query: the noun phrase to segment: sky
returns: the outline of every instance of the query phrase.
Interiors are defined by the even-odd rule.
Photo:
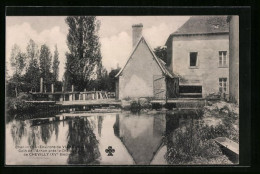
[[[132,25],[134,24],[143,23],[143,35],[152,48],[165,45],[165,43],[170,34],[174,32],[189,19],[189,16],[97,16],[97,20],[99,20],[101,24],[99,34],[101,46],[102,64],[109,72],[112,68],[116,68],[117,66],[122,67],[127,60],[132,50]],[[60,65],[59,80],[63,77],[66,59],[65,54],[68,50],[66,38],[68,33],[68,27],[65,21],[66,16],[6,16],[6,66],[8,71],[8,75],[12,75],[12,70],[10,67],[10,57],[12,46],[16,43],[21,49],[21,51],[26,52],[26,47],[30,39],[34,40],[39,47],[44,44],[48,45],[53,55],[56,43],[59,54]]]

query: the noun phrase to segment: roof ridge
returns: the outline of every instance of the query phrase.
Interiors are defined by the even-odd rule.
[[[168,72],[167,68],[165,68],[162,64],[158,59],[159,59],[155,54],[151,48],[149,44],[143,35],[141,38],[140,36],[140,38],[132,51],[125,64],[122,69],[117,73],[115,77],[118,77],[122,72],[126,66],[133,54],[137,48],[142,39],[143,39],[148,47],[149,50],[153,56],[161,70],[164,74],[170,76],[172,79],[173,77],[173,75],[172,74]]]
[[[209,34],[229,32],[229,29],[227,21],[227,15],[217,15],[213,16],[192,16],[180,27],[174,32],[170,35],[177,35],[184,34],[182,35],[195,34]]]

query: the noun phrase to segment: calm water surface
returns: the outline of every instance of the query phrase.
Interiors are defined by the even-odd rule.
[[[178,116],[174,114],[159,113],[139,114],[134,114],[126,112],[117,113],[95,114],[87,116],[64,117],[64,120],[34,119],[21,120],[17,119],[10,120],[6,125],[6,164],[11,165],[64,165],[77,164],[100,165],[147,165],[151,164],[156,165],[167,164],[164,156],[167,150],[167,146],[163,142],[163,138],[172,138],[172,133],[177,128],[187,123],[187,119]],[[114,149],[113,156],[109,156],[106,150],[110,146]]]

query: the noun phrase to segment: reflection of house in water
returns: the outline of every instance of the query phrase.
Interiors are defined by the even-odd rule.
[[[162,141],[162,136],[165,130],[165,116],[150,116],[132,116],[131,117],[125,116],[121,117],[117,116],[114,128],[115,135],[119,137],[126,148],[134,160],[136,164],[145,165],[150,163],[157,151],[161,145]]]

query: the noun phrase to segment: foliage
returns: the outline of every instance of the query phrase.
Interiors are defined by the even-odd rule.
[[[100,152],[98,147],[98,143],[99,143],[94,133],[93,132],[93,128],[89,120],[84,118],[84,119],[77,118],[72,120],[68,123],[69,127],[68,136],[68,143],[67,148],[70,152],[68,159],[68,163],[71,164],[87,164],[95,162],[100,156]]]
[[[7,78],[6,83],[6,89],[7,87],[6,93],[8,97],[14,97],[18,96],[20,92],[39,91],[40,85],[40,78],[43,78],[46,90],[49,91],[51,90],[51,83],[55,83],[55,88],[61,90],[61,82],[54,80],[58,77],[59,64],[57,46],[56,47],[53,65],[51,61],[52,56],[49,47],[46,45],[42,45],[39,53],[38,45],[31,39],[30,39],[27,45],[26,49],[26,53],[21,52],[19,46],[15,44],[12,49],[10,58],[11,66],[14,71],[13,75]],[[54,71],[54,73],[51,73],[51,64]]]
[[[97,21],[95,16],[70,16],[66,18],[66,22],[69,27],[69,32],[67,36],[67,43],[69,51],[66,55],[67,59],[65,77],[67,87],[73,84],[80,90],[87,88],[91,80],[96,79],[99,74],[101,66],[102,68],[101,61],[101,56],[99,39],[98,35],[99,25],[99,21]]]
[[[154,51],[155,55],[159,58],[162,59],[166,64],[167,62],[167,48],[163,46],[159,46],[155,48]]]
[[[21,93],[15,98],[7,98],[6,103],[6,108],[8,112],[13,113],[17,113],[31,111],[29,110],[35,109],[33,105],[25,102],[25,100],[32,100],[32,96],[25,93]]]
[[[109,91],[116,91],[116,85],[115,87],[117,79],[116,77],[115,77],[121,69],[122,68],[117,67],[117,69],[112,69],[109,74],[109,76],[108,74],[110,86]]]
[[[23,70],[26,64],[25,65],[26,59],[26,55],[23,53],[21,51],[18,45],[15,44],[12,48],[11,53],[10,62],[11,60],[11,67],[13,68],[14,72],[13,79],[12,77],[13,82],[15,85],[15,94],[17,97],[18,93],[18,87],[20,84],[20,80],[18,79],[21,79]]]
[[[169,147],[165,156],[169,164],[224,164],[231,163],[228,158],[223,155],[218,145],[216,145],[214,141],[210,140],[217,137],[214,136],[219,136],[221,131],[225,132],[227,130],[214,130],[204,125],[203,121],[199,120],[192,120],[190,124],[183,128],[179,128],[174,132],[173,136],[173,140],[167,138],[166,142]],[[212,133],[214,132],[219,132],[216,134]]]
[[[29,88],[34,89],[34,91],[38,90],[39,88],[40,70],[38,62],[39,62],[39,52],[38,47],[35,42],[31,39],[30,40],[27,46],[27,53],[26,53],[29,60],[29,64],[27,68],[26,72],[24,76],[25,81],[27,84]]]
[[[41,46],[39,59],[40,61],[40,70],[41,76],[44,80],[45,84],[51,84],[53,80],[52,75],[50,70],[51,66],[51,62],[52,56],[50,50],[48,46],[44,44],[44,45]]]
[[[10,59],[11,63],[11,67],[13,68],[14,72],[14,74],[18,76],[18,75],[20,76],[21,75],[24,68],[26,64],[25,65],[26,59],[26,55],[23,53],[21,51],[18,45],[16,44],[12,47]]]
[[[239,134],[238,129],[235,128],[236,124],[238,127],[238,106],[232,103],[229,103],[221,101],[215,103],[210,106],[205,106],[204,109],[204,117],[210,117],[217,118],[222,120],[222,123],[216,126],[211,126],[205,125],[204,128],[205,131],[204,136],[210,138],[222,137],[226,137],[238,143],[239,141]]]
[[[57,45],[55,45],[55,49],[54,54],[53,62],[52,66],[53,76],[54,81],[56,82],[58,81],[59,73],[59,66],[60,62],[59,59],[59,55],[57,47]]]

